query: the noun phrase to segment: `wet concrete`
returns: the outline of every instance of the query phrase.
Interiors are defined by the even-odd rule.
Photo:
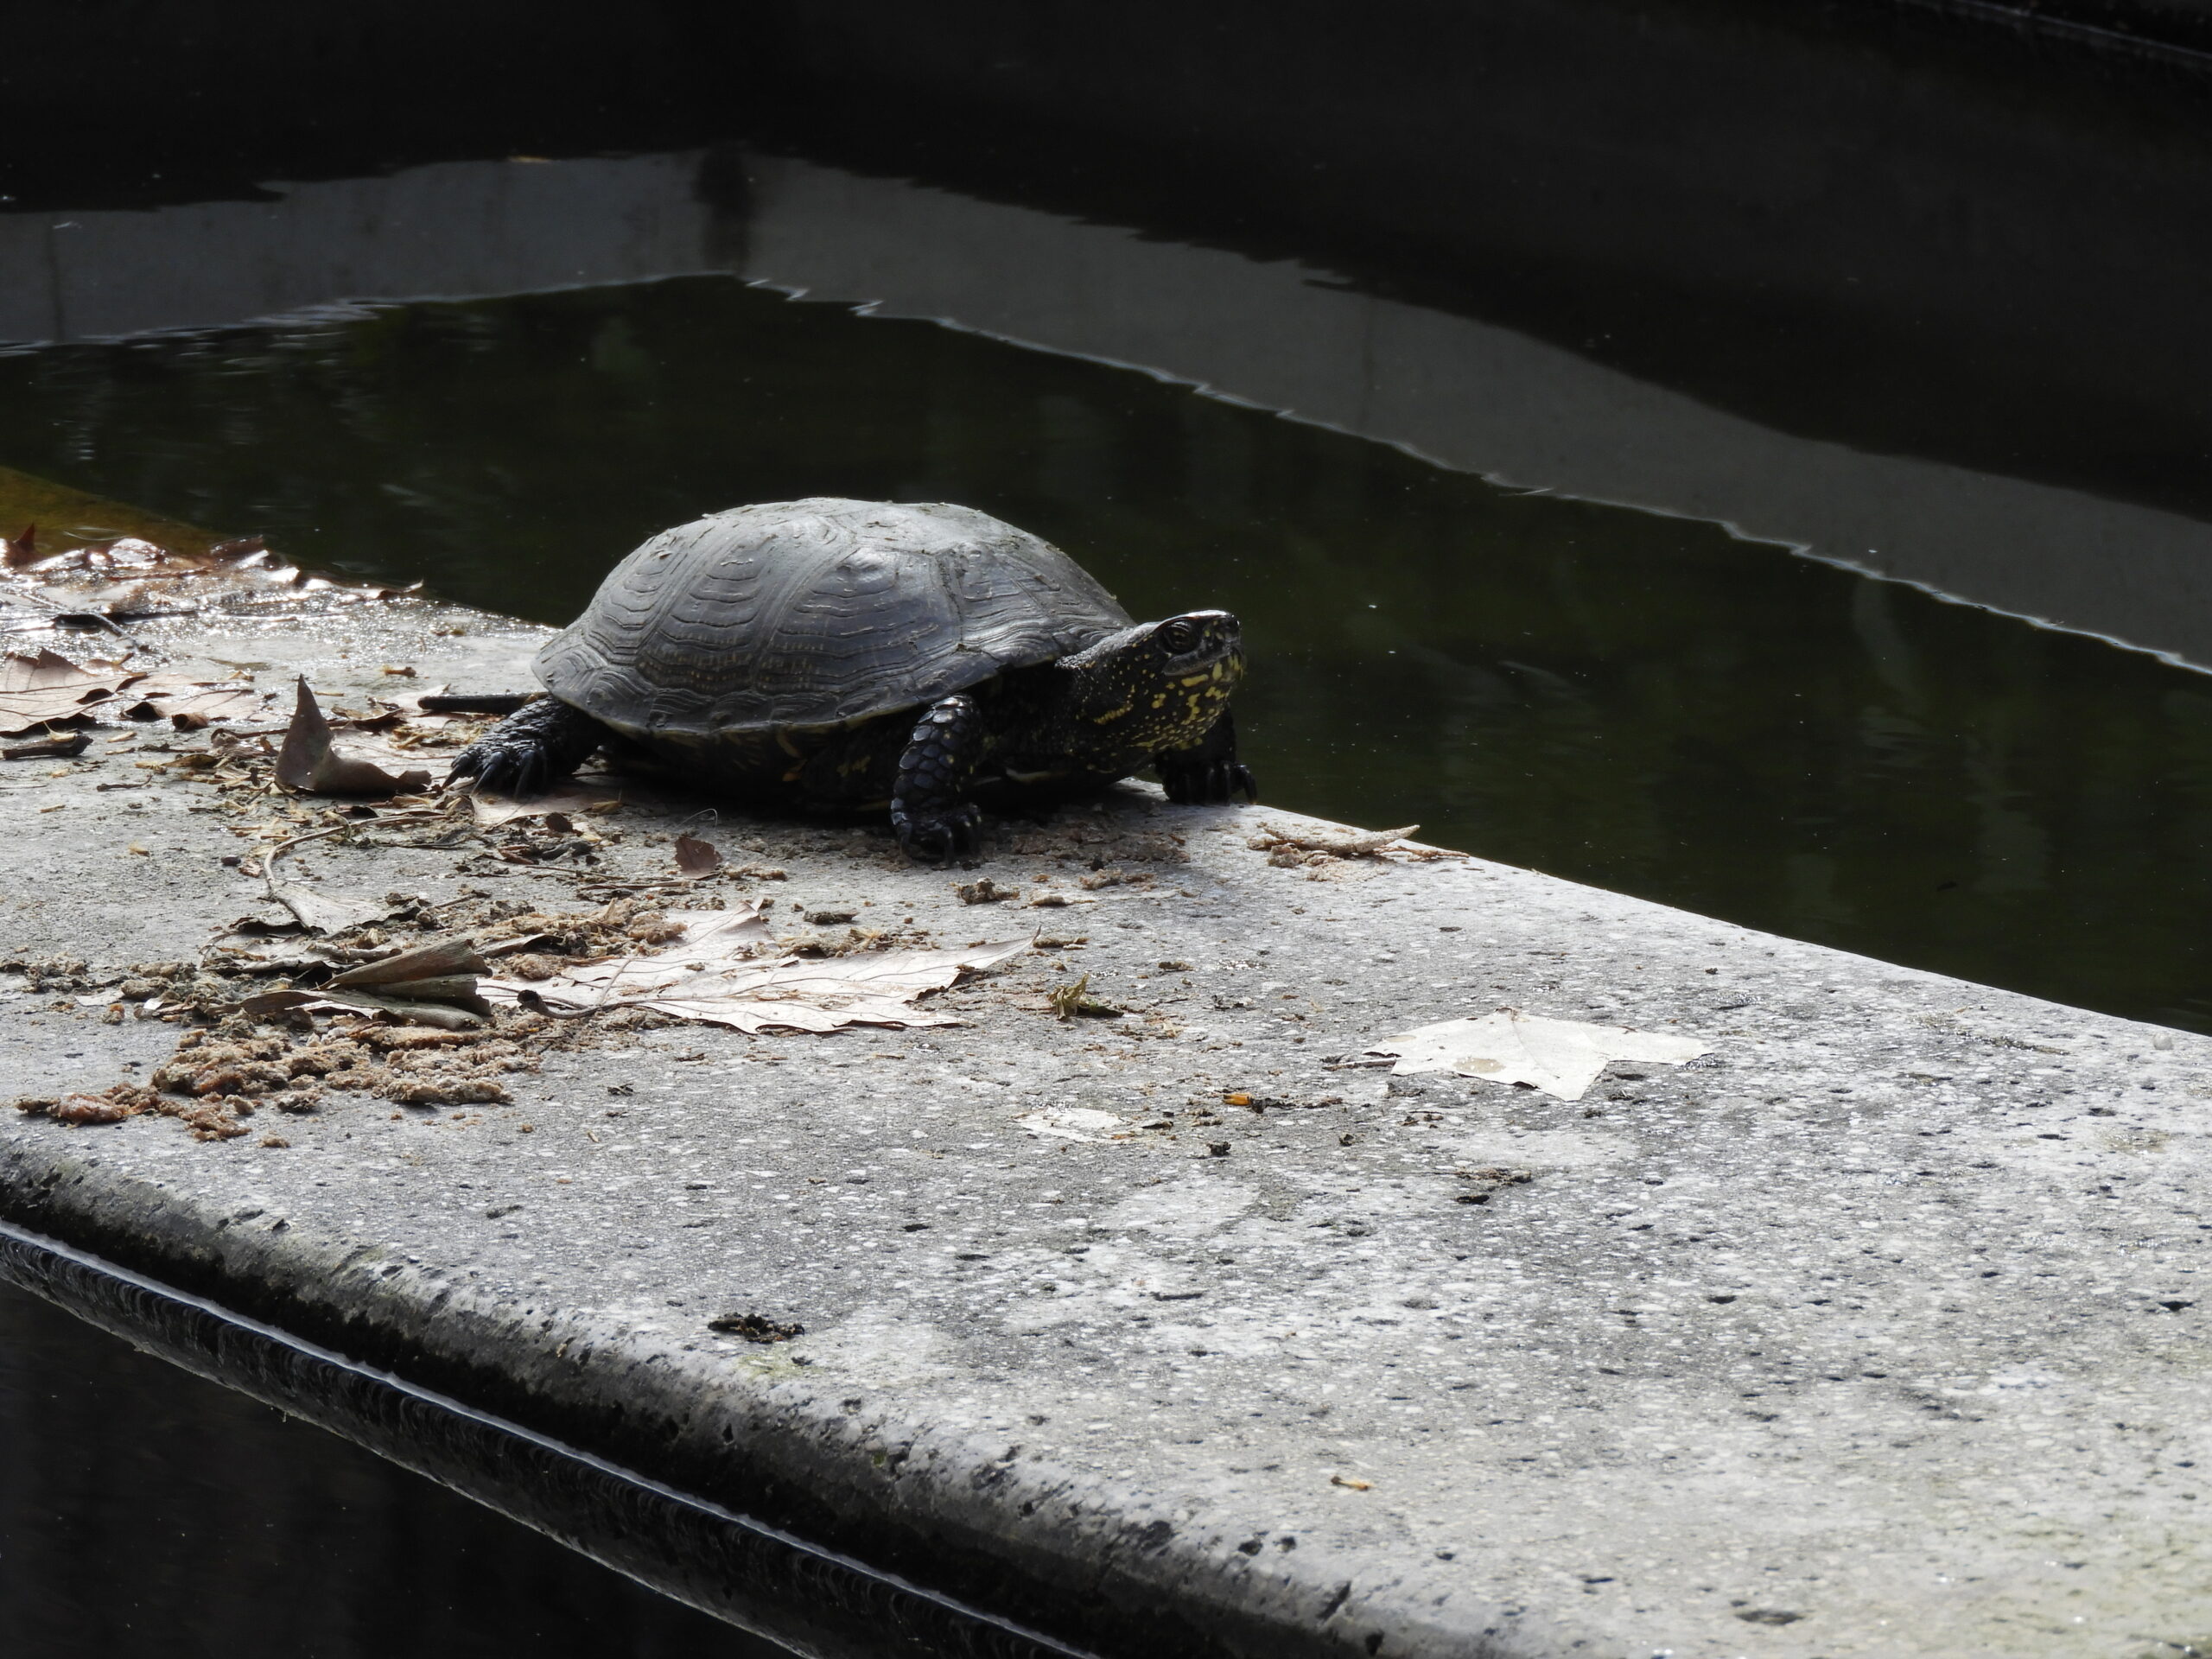
[[[1277,868],[1247,842],[1286,813],[1177,809],[1134,790],[1045,829],[1015,825],[986,873],[1066,906],[963,906],[952,873],[900,868],[875,832],[762,822],[726,810],[710,835],[787,873],[720,893],[908,918],[946,944],[1039,934],[1054,942],[939,1003],[960,1027],[764,1038],[678,1026],[544,1055],[504,1104],[423,1113],[351,1096],[239,1141],[203,1143],[165,1117],[79,1129],[11,1114],[0,1128],[0,1217],[687,1495],[1078,1648],[1106,1653],[2133,1655],[2203,1634],[2202,1528],[2205,1122],[2212,1042],[1916,973],[1471,859]],[[0,908],[7,953],[87,957],[95,979],[136,961],[189,957],[257,901],[208,787],[136,766],[144,749],[98,733],[98,762],[7,766],[0,802],[16,878]],[[1344,1062],[1378,1037],[1503,1006],[1695,1036],[1713,1052],[1684,1069],[1608,1077],[1579,1103],[1470,1080],[1396,1079]],[[408,663],[427,681],[513,682],[537,632],[404,603],[340,624],[168,637],[175,652],[253,664],[272,689],[302,666],[341,701]],[[111,989],[68,995],[0,996],[0,1076],[26,1093],[145,1075],[178,1034],[157,1020],[102,1023]],[[456,850],[302,849],[326,892],[448,898],[470,885],[566,907],[570,877],[455,869]],[[601,872],[660,874],[690,802],[626,805]],[[1124,1019],[1058,1020],[1043,994],[1083,973]],[[805,1326],[797,1340],[759,1345],[707,1328],[732,1312]],[[1084,889],[1090,855],[1151,880]]]

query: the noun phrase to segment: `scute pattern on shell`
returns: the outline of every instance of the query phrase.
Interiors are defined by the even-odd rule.
[[[647,540],[610,574],[583,615],[540,652],[537,671],[550,692],[632,739],[669,734],[696,737],[841,724],[926,703],[1012,669],[1057,660],[1130,623],[1119,604],[1070,557],[1042,540],[976,510],[946,504],[891,504],[818,498],[735,508],[678,526]]]

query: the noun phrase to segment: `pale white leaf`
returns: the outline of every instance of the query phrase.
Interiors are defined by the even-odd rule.
[[[270,885],[276,899],[310,932],[334,934],[358,925],[384,919],[391,908],[384,904],[326,897],[303,884],[294,882],[275,882]]]
[[[1373,1056],[1395,1058],[1395,1074],[1450,1071],[1507,1084],[1526,1083],[1566,1101],[1579,1100],[1611,1061],[1678,1065],[1707,1052],[1707,1046],[1685,1038],[1580,1021],[1554,1020],[1506,1010],[1478,1019],[1463,1019],[1428,1025],[1377,1043],[1365,1052]]]
[[[571,779],[557,783],[545,791],[525,800],[477,791],[471,791],[473,821],[478,828],[493,828],[521,819],[556,813],[591,812],[606,810],[621,804],[621,791],[604,785],[585,785]]]
[[[585,963],[548,979],[529,982],[493,979],[480,982],[480,993],[493,1000],[513,1002],[527,989],[558,1011],[639,1007],[680,1018],[754,1032],[772,1027],[823,1032],[853,1025],[919,1026],[953,1023],[950,1017],[911,1006],[915,997],[953,984],[963,973],[991,966],[1033,947],[1027,939],[952,950],[859,953],[841,957],[748,959],[741,953],[766,935],[767,924],[757,909],[726,912],[673,912],[668,918],[684,926],[683,936],[659,951]]]

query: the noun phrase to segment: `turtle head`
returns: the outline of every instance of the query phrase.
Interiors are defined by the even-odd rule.
[[[1211,728],[1224,709],[1244,670],[1240,624],[1235,616],[1222,610],[1199,610],[1122,630],[1062,660],[1061,667],[1074,675],[1073,705],[1078,733],[1118,750],[1154,751],[1191,745]]]

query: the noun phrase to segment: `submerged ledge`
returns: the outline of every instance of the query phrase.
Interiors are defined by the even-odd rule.
[[[1274,864],[1249,840],[1295,814],[1173,808],[1133,788],[1042,827],[1014,825],[979,873],[903,868],[872,830],[776,823],[725,808],[706,833],[732,855],[759,846],[785,879],[715,877],[700,893],[903,918],[953,945],[1038,931],[1060,941],[937,1003],[965,1025],[760,1037],[683,1024],[543,1050],[506,1103],[423,1112],[355,1095],[221,1143],[158,1116],[80,1129],[11,1112],[0,1125],[0,1273],[175,1360],[311,1417],[695,1604],[815,1653],[1554,1655],[1587,1651],[2070,1655],[2202,1636],[2203,1259],[2212,1042],[1841,954],[1471,858]],[[193,773],[140,769],[104,729],[84,760],[8,764],[0,799],[15,880],[0,899],[0,955],[84,957],[93,982],[137,962],[192,959],[261,892],[219,858],[252,852]],[[156,635],[173,656],[251,664],[269,690],[306,671],[330,702],[391,688],[384,664],[480,690],[518,685],[537,630],[408,601],[317,620]],[[1581,1099],[1346,1064],[1395,1032],[1503,1007],[1694,1037],[1712,1052],[1680,1070],[1618,1066]],[[168,1058],[180,1027],[28,987],[0,997],[0,1076],[16,1093],[101,1088]],[[433,848],[311,849],[325,893],[451,899],[468,885],[575,910],[575,876]],[[597,874],[665,874],[669,839],[701,804],[631,800]],[[1044,993],[1081,975],[1126,1018],[1059,1020]],[[977,874],[1067,906],[962,903]],[[730,1313],[804,1331],[766,1344],[709,1329]],[[1150,880],[1083,888],[1087,849]]]

